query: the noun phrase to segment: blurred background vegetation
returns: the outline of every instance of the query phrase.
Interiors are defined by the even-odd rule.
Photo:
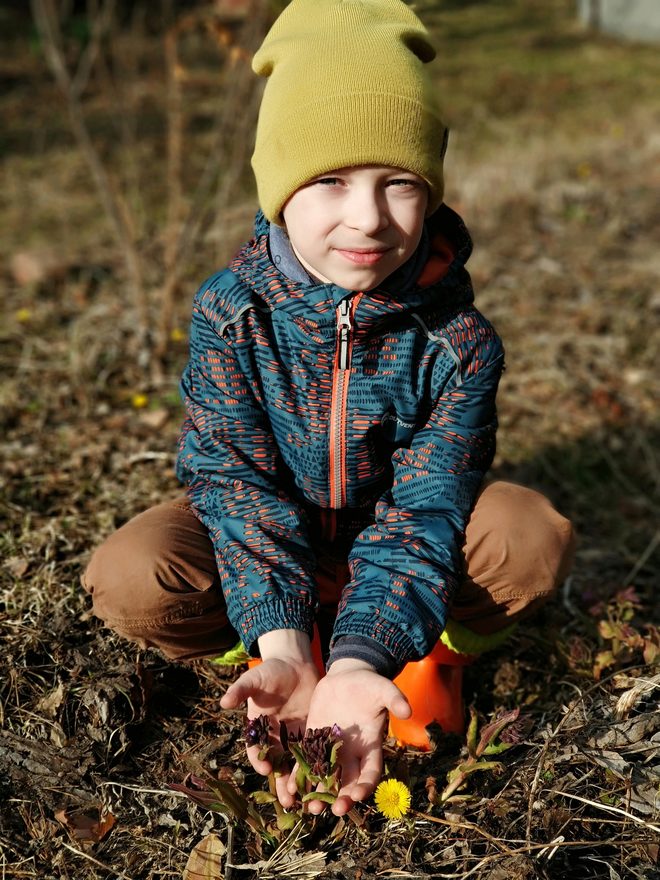
[[[191,818],[159,826],[161,796],[152,787],[180,777],[185,755],[206,755],[219,729],[229,745],[238,741],[237,720],[217,712],[217,684],[147,655],[157,677],[171,677],[182,718],[149,705],[148,748],[125,718],[90,716],[80,682],[101,682],[121,667],[118,689],[131,694],[137,652],[92,621],[77,582],[92,547],[137,512],[181,492],[172,468],[182,412],[177,385],[187,354],[187,328],[193,292],[249,236],[257,201],[249,166],[260,85],[250,71],[250,58],[281,4],[264,0],[134,0],[32,0],[31,4],[0,2],[0,558],[0,633],[9,674],[0,681],[0,718],[18,743],[0,839],[24,876],[46,876],[29,865],[70,861],[50,818],[64,799],[106,800],[109,780],[126,782],[118,828],[95,856],[132,877],[178,876],[200,829]],[[578,692],[593,695],[584,705],[585,732],[619,685],[608,673],[622,670],[651,679],[658,667],[644,666],[642,644],[657,647],[660,457],[658,352],[660,348],[660,54],[656,45],[626,41],[591,30],[577,15],[575,0],[418,0],[438,51],[434,76],[451,133],[446,165],[446,202],[463,215],[476,245],[469,265],[479,306],[504,338],[508,362],[499,394],[500,430],[493,474],[543,490],[575,523],[580,538],[575,568],[560,597],[536,624],[477,666],[465,697],[487,712],[499,701],[537,713],[539,744],[547,724],[559,731]],[[509,816],[484,809],[477,822],[504,839],[521,831],[510,816],[526,814],[538,840],[565,833],[565,808],[537,811],[527,799],[540,779],[533,760],[498,782],[503,792],[521,792]],[[630,809],[630,776],[591,767],[573,773],[574,791]],[[600,878],[603,864],[588,864],[592,849],[551,852],[547,877]],[[620,877],[656,877],[658,861],[624,844],[612,851]],[[610,847],[612,828],[594,811],[577,833]],[[63,761],[61,741],[85,762],[63,779],[48,774]],[[105,876],[81,856],[73,856],[72,877]],[[603,617],[625,607],[625,637]],[[397,872],[413,848],[386,853]],[[565,729],[567,749],[584,735],[572,722]],[[545,740],[540,752],[552,777],[552,751]],[[42,764],[24,760],[22,749],[34,749]],[[179,873],[163,861],[167,850]],[[569,771],[557,769],[563,787]]]

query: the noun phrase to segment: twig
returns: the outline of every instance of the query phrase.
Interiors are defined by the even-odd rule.
[[[466,822],[455,822],[435,817],[429,814],[418,811],[410,811],[415,815],[430,822],[453,828],[458,828],[475,831],[497,847],[502,852],[509,855],[513,854],[506,844],[494,837],[478,826],[472,823]]]
[[[660,543],[660,530],[658,530],[651,539],[648,545],[627,576],[624,581],[624,586],[629,586],[646,563],[651,557]]]
[[[47,62],[65,99],[73,133],[90,170],[105,212],[110,221],[125,261],[143,334],[147,334],[149,325],[148,301],[142,278],[142,265],[127,218],[126,209],[113,186],[108,173],[92,140],[82,109],[79,90],[81,86],[72,77],[67,67],[61,44],[61,35],[51,0],[31,0],[33,16],[42,41]],[[114,0],[108,0],[102,23],[109,19],[114,6]],[[94,30],[96,39],[100,39],[101,29],[99,24]]]
[[[635,823],[655,832],[660,833],[660,826],[651,824],[629,812],[620,808],[587,799],[580,796],[557,790],[551,788],[550,792],[571,799],[579,801],[583,803],[597,808],[597,809],[623,816]]]
[[[191,16],[188,16],[169,28],[164,37],[164,51],[167,75],[167,101],[166,105],[167,131],[167,219],[166,223],[164,261],[165,278],[161,297],[159,323],[156,345],[156,368],[160,369],[168,344],[174,310],[174,301],[179,282],[181,264],[178,259],[179,231],[181,221],[182,199],[183,106],[183,101],[178,46],[180,31],[186,27]]]
[[[234,834],[234,829],[232,824],[228,822],[227,829],[227,847],[225,863],[225,880],[233,880],[234,874],[233,856]]]
[[[547,850],[552,846],[553,856],[555,850],[560,848],[579,847],[594,849],[605,846],[609,847],[624,846],[648,846],[649,840],[605,840],[601,839],[595,840],[561,841],[556,839],[548,843],[531,844],[510,851],[510,856],[528,855],[532,853]],[[476,873],[486,864],[502,859],[505,853],[498,853],[484,856],[469,871],[457,873],[436,875],[432,874],[427,876],[434,877],[441,877],[445,880],[465,880]],[[385,870],[378,875],[390,874],[395,875],[397,872]]]
[[[527,820],[526,829],[526,841],[531,842],[531,829],[533,817],[533,806],[540,780],[541,773],[544,765],[544,761],[551,743],[556,737],[579,703],[584,703],[586,697],[594,691],[602,687],[609,678],[613,677],[615,673],[611,673],[610,675],[594,684],[569,705],[565,714],[556,726],[554,730],[549,733],[541,750],[534,778],[531,785],[528,800]]]
[[[81,856],[104,870],[110,872],[112,876],[122,878],[122,880],[135,880],[132,877],[98,860],[81,850],[79,850],[65,842],[61,842],[64,847],[77,855]]]

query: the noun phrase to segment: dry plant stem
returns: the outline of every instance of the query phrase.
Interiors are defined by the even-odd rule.
[[[653,536],[642,554],[637,561],[624,581],[624,586],[630,586],[633,582],[640,570],[645,566],[646,562],[650,559],[660,543],[660,528]]]
[[[230,142],[232,147],[227,165],[220,179],[216,196],[216,220],[221,231],[225,228],[223,218],[231,202],[237,193],[244,161],[245,147],[249,140],[250,132],[254,130],[262,89],[261,84],[255,82],[256,78],[252,74],[249,65],[243,64],[233,95],[233,99],[224,110],[228,121],[233,121],[232,138]],[[259,42],[266,28],[267,14],[267,4],[254,0],[249,11],[251,26],[247,36],[251,45]],[[224,236],[220,234],[218,261],[223,262],[228,256],[222,249],[222,240]]]
[[[75,848],[63,841],[62,846],[79,856],[83,857],[100,868],[111,873],[115,877],[121,878],[121,880],[134,880],[130,876],[120,871],[115,871],[114,869],[81,850]]]
[[[551,793],[572,799],[597,808],[597,809],[623,816],[634,823],[660,834],[660,826],[655,825],[648,822],[623,809],[590,800],[582,797],[557,790],[551,789]]]
[[[227,829],[227,848],[225,864],[225,880],[233,880],[234,875],[233,862],[234,836],[234,830],[232,824],[228,822]]]
[[[531,842],[531,830],[533,814],[533,805],[540,782],[540,778],[546,756],[550,747],[551,742],[555,739],[571,715],[576,706],[595,690],[598,690],[611,676],[607,678],[603,679],[593,685],[577,699],[571,703],[566,712],[554,729],[548,736],[541,750],[533,781],[530,790],[528,801],[526,832],[526,841]]]
[[[202,210],[216,178],[220,180],[219,194],[216,200],[216,211],[225,209],[238,187],[244,165],[249,134],[255,120],[259,93],[247,58],[227,52],[225,59],[225,76],[231,76],[231,84],[222,95],[221,109],[216,118],[212,145],[184,221],[182,215],[183,96],[179,71],[178,42],[182,33],[208,21],[208,16],[193,13],[184,17],[167,32],[165,39],[165,55],[168,78],[167,122],[168,126],[168,217],[165,241],[165,275],[156,345],[156,370],[160,369],[168,346],[173,318],[175,300],[181,277],[181,271],[208,224],[209,213]],[[257,43],[263,35],[266,19],[264,4],[258,2],[249,15],[244,42],[250,45]]]
[[[490,854],[485,856],[467,872],[437,875],[430,875],[455,880],[467,880],[487,864],[498,861],[506,855],[512,856],[529,855],[533,853],[537,853],[537,859],[541,857],[544,851],[550,849],[552,854],[557,849],[573,848],[580,847],[595,850],[600,847],[635,846],[648,846],[649,841],[644,839],[636,840],[593,840],[561,841],[554,839],[548,843],[531,844],[511,850],[507,853]],[[395,873],[390,871],[385,873]]]
[[[154,366],[159,369],[166,351],[172,326],[175,294],[179,283],[180,263],[178,259],[179,235],[182,207],[182,173],[183,117],[181,75],[179,71],[178,42],[182,23],[178,23],[166,32],[164,40],[164,49],[167,77],[167,221],[165,234],[164,270],[165,274],[155,352],[156,357]]]
[[[476,832],[494,845],[504,854],[512,855],[513,851],[508,848],[505,843],[497,839],[475,824],[466,822],[455,822],[448,820],[439,818],[423,812],[413,810],[411,813],[419,818],[441,825],[451,828],[460,828],[466,830],[471,830]]]
[[[43,44],[46,58],[57,84],[65,99],[73,134],[89,167],[105,212],[110,222],[123,255],[142,334],[146,337],[148,330],[148,301],[143,282],[142,265],[127,216],[127,210],[114,186],[89,133],[80,98],[80,90],[86,83],[93,60],[97,53],[100,39],[114,10],[114,0],[108,0],[93,26],[90,47],[73,79],[68,69],[63,54],[60,28],[53,0],[31,0],[33,16]]]

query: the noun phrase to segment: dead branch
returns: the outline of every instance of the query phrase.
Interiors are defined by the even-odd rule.
[[[204,13],[193,13],[182,18],[166,33],[165,52],[168,80],[168,217],[165,239],[165,280],[162,295],[156,350],[157,359],[162,360],[168,344],[176,295],[179,288],[182,271],[194,248],[212,219],[224,211],[237,190],[245,162],[245,146],[255,119],[259,94],[249,64],[251,53],[247,47],[254,47],[263,36],[267,20],[267,10],[262,2],[255,2],[239,45],[227,29]],[[178,50],[178,42],[183,33],[202,24],[226,50],[226,72],[231,74],[229,89],[222,93],[220,106],[214,123],[212,145],[185,217],[181,221],[182,203],[183,101]],[[215,208],[203,211],[215,180],[219,182]]]
[[[76,72],[72,75],[65,60],[60,24],[52,0],[31,0],[33,17],[42,42],[46,59],[57,84],[65,100],[73,134],[89,167],[105,212],[110,222],[125,262],[127,273],[143,336],[148,335],[149,319],[148,300],[143,282],[142,264],[131,229],[128,209],[112,182],[109,174],[91,137],[81,104],[81,93],[87,81],[102,38],[114,13],[115,0],[107,0],[93,24],[91,40],[81,59]]]

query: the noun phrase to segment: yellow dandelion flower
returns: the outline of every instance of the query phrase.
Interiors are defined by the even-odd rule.
[[[381,782],[376,789],[375,794],[375,803],[378,810],[382,815],[389,819],[398,819],[407,814],[410,808],[411,800],[411,793],[408,787],[401,781],[394,779],[388,779]]]
[[[147,395],[143,393],[134,393],[131,399],[132,406],[137,409],[141,409],[147,407],[149,400]]]
[[[589,178],[592,174],[592,167],[590,163],[585,161],[578,164],[577,168],[577,172],[578,176],[584,179]]]
[[[15,314],[16,320],[20,323],[26,323],[30,321],[32,317],[32,311],[28,308],[24,307],[17,310]]]
[[[183,341],[186,337],[184,331],[177,327],[176,327],[171,330],[170,335],[170,340],[173,342],[179,342]]]

